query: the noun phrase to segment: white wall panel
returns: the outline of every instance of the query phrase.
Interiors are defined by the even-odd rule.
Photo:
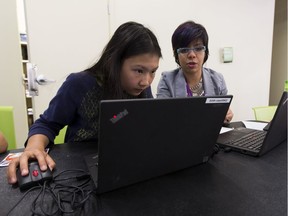
[[[235,95],[232,104],[232,108],[235,114],[234,120],[254,119],[253,113],[251,107],[262,105],[268,105],[269,97],[272,46],[274,13],[275,0],[249,0],[233,1],[233,3],[229,0],[204,0],[200,1],[194,0],[156,0],[147,0],[143,1],[139,0],[110,0],[111,5],[111,25],[113,30],[122,23],[131,20],[140,22],[151,28],[158,37],[163,53],[163,59],[153,84],[153,91],[155,95],[158,82],[162,71],[173,70],[176,66],[173,56],[171,42],[171,35],[179,24],[188,20],[193,20],[204,25],[209,35],[209,43],[210,55],[206,65],[224,75],[230,94]],[[226,46],[233,47],[234,55],[234,59],[232,63],[222,63],[220,57],[221,49]]]

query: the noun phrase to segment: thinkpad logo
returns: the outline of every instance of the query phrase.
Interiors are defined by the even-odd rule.
[[[125,110],[121,112],[116,115],[113,116],[110,120],[113,124],[117,122],[124,117],[129,114],[126,108]]]

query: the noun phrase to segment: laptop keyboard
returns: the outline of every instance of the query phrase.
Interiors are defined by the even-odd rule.
[[[251,150],[256,150],[256,151],[260,150],[260,149],[262,145],[267,132],[266,131],[262,131],[258,130],[260,131],[255,131],[244,136],[238,139],[233,141],[230,143],[229,144],[234,146],[238,146],[242,148],[247,148]]]

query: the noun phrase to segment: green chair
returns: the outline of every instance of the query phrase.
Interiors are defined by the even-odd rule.
[[[0,129],[3,134],[5,137],[8,143],[8,150],[15,149],[16,149],[16,140],[15,133],[14,120],[13,107],[11,106],[0,106]]]
[[[65,141],[65,137],[67,128],[67,124],[65,127],[60,130],[59,134],[55,137],[54,142],[54,144],[63,144]]]
[[[277,108],[277,106],[259,106],[261,107],[256,107],[252,108],[254,112],[255,119],[259,121],[271,122],[270,121],[272,120]]]

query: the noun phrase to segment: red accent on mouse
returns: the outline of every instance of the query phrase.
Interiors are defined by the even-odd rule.
[[[33,170],[32,175],[35,177],[39,176],[37,175],[39,174],[37,170]]]

